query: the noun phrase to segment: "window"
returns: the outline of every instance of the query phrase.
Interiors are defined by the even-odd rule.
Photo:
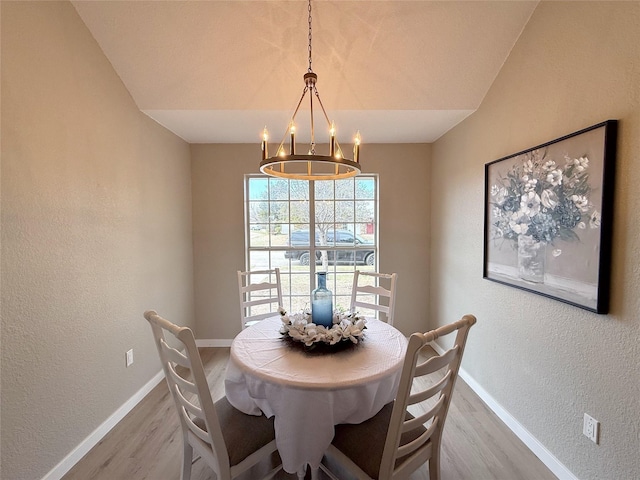
[[[360,175],[350,179],[323,181],[290,180],[249,174],[245,179],[246,270],[262,270],[280,267],[284,306],[289,311],[297,311],[310,306],[310,293],[315,287],[315,271],[328,271],[327,286],[334,294],[334,307],[345,309],[349,307],[353,273],[356,269],[376,271],[378,251],[377,243],[378,233],[377,210],[378,206],[377,175]]]

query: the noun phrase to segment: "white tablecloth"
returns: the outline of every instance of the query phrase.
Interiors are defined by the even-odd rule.
[[[281,338],[279,331],[281,321],[279,317],[272,317],[244,330],[233,340],[225,382],[226,394],[231,404],[246,414],[275,416],[276,443],[286,472],[295,473],[306,465],[317,468],[334,435],[334,425],[342,423],[359,423],[371,417],[396,396],[407,340],[397,329],[381,321],[369,318],[364,341],[355,348],[324,355],[311,355],[287,345]]]

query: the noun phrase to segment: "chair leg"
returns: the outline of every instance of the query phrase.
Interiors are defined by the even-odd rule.
[[[191,445],[185,440],[183,443],[183,462],[181,476],[181,480],[190,480],[191,476],[193,449]]]
[[[428,462],[429,464],[429,480],[440,480],[440,445],[435,444],[432,455]]]

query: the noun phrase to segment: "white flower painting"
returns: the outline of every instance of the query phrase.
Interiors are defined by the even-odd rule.
[[[610,120],[534,148],[486,164],[485,217],[485,254],[484,277],[561,300],[600,313],[608,309],[609,291],[609,270],[611,250],[611,221],[613,204],[616,121]]]

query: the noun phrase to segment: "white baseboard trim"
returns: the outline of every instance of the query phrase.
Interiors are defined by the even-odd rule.
[[[98,427],[73,450],[51,470],[41,480],[59,480],[87,453],[120,421],[159,383],[164,379],[164,373],[162,370],[157,374]]]
[[[536,438],[516,419],[501,405],[479,384],[464,369],[460,368],[459,375],[481,399],[506,425],[551,471],[560,480],[580,480],[563,464]],[[445,351],[437,344],[433,341],[431,344],[438,353],[441,354]]]
[[[233,340],[231,339],[196,339],[196,347],[230,347]]]

